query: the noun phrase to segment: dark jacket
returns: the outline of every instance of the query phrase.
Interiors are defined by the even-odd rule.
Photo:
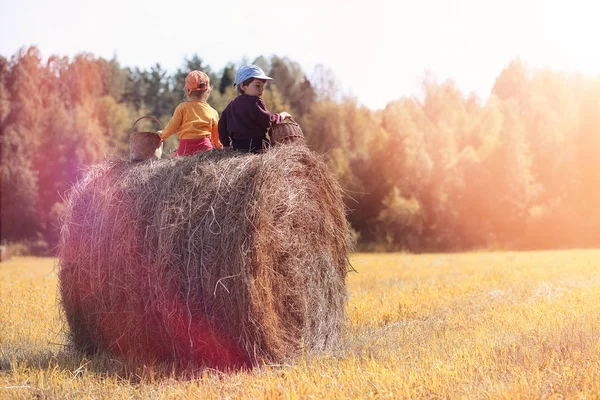
[[[281,118],[280,114],[273,114],[268,111],[264,102],[260,97],[244,95],[239,95],[228,104],[221,114],[218,125],[219,138],[224,147],[232,145],[235,149],[255,151],[262,148],[263,141],[267,141],[266,135],[268,130],[271,125],[281,122]]]

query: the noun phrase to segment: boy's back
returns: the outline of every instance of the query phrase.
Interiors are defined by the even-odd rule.
[[[228,136],[235,141],[240,140],[246,140],[261,139],[265,138],[268,129],[272,123],[280,123],[282,118],[279,114],[273,114],[268,111],[264,102],[260,97],[241,95],[232,100],[224,110],[221,116],[221,123],[227,125],[219,129],[220,137],[222,143],[229,143]]]

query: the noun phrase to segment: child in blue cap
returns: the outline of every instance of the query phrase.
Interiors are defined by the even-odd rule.
[[[284,112],[273,114],[269,111],[261,97],[263,93],[266,82],[274,79],[266,76],[263,70],[255,65],[244,65],[237,71],[233,86],[237,86],[238,96],[231,101],[223,111],[218,123],[219,138],[224,147],[232,146],[236,150],[251,152],[259,152],[268,145],[267,132],[271,125],[279,123],[286,118],[291,117],[290,113]]]

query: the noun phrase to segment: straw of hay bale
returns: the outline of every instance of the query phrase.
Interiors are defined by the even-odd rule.
[[[279,362],[298,355],[300,351],[319,352],[333,350],[340,338],[344,320],[350,235],[339,186],[321,159],[305,147],[281,146],[259,154],[246,154],[230,150],[206,152],[192,156],[140,162],[113,160],[93,167],[82,181],[75,186],[68,200],[59,247],[59,275],[61,299],[73,344],[84,352],[106,351],[143,362],[166,361],[225,369]]]

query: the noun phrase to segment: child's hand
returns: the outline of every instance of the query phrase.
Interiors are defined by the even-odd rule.
[[[292,117],[289,113],[285,112],[281,112],[280,115],[282,118],[282,120],[288,118],[292,118]]]

